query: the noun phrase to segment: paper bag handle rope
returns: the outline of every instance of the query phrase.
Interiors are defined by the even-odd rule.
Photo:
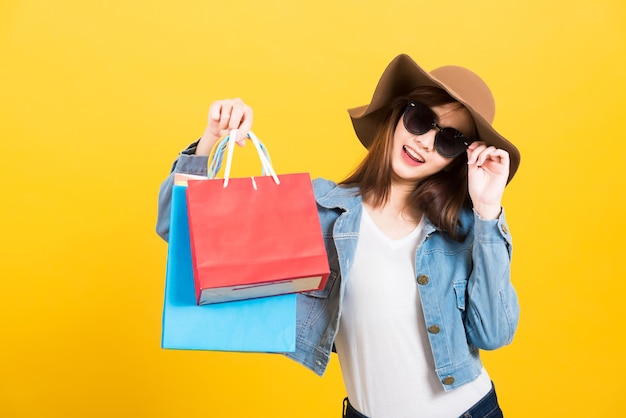
[[[237,138],[237,130],[235,129],[217,145],[213,154],[209,167],[208,177],[214,179],[221,168],[223,157],[224,149],[227,148],[227,158],[224,176],[224,189],[228,185],[232,163],[232,159],[236,136]],[[247,135],[251,140],[254,145],[262,164],[263,171],[263,175],[271,175],[275,183],[281,184],[272,166],[269,158],[269,154],[264,146],[254,133],[250,131]],[[255,184],[253,177],[252,179],[253,185]]]
[[[230,132],[228,136],[222,137],[218,143],[214,147],[212,151],[208,169],[207,177],[214,180],[221,169],[224,159],[224,154],[226,151],[229,143],[230,137]],[[271,161],[269,154],[263,143],[259,141],[260,146],[268,161]],[[268,175],[263,166],[262,175]]]

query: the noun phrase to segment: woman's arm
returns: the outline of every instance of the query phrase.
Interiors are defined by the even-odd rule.
[[[509,172],[510,159],[506,151],[487,145],[483,142],[475,142],[468,147],[468,189],[474,208],[474,240],[472,250],[472,270],[467,289],[468,306],[466,314],[466,329],[469,340],[476,346],[483,349],[494,349],[511,342],[519,321],[519,305],[516,293],[510,280],[510,269],[512,249],[512,243],[509,229],[506,223],[501,203]]]
[[[475,212],[474,237],[472,252],[472,272],[468,281],[465,326],[469,341],[478,348],[489,350],[496,349],[511,342],[518,325],[520,310],[517,294],[510,280],[510,270],[512,250],[512,244],[510,232],[506,223],[504,213],[502,209],[498,219],[484,220]]]

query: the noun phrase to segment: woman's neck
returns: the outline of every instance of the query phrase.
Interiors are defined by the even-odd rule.
[[[416,208],[410,207],[408,203],[412,188],[391,185],[390,192],[387,201],[380,206],[374,207],[371,198],[364,200],[364,205],[370,216],[381,230],[387,235],[393,239],[400,238],[409,234],[417,225],[421,221],[422,213]]]

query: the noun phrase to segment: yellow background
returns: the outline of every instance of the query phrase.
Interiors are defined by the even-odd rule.
[[[517,2],[444,0],[335,1],[165,1],[3,0],[0,6],[0,119],[1,157],[0,417],[339,417],[344,391],[336,357],[323,379],[279,355],[168,351],[160,349],[160,329],[166,246],[154,233],[157,191],[178,152],[202,133],[211,100],[240,96],[255,108],[255,132],[267,144],[278,172],[303,171],[337,180],[343,178],[364,154],[351,129],[345,108],[367,103],[385,66],[398,53],[407,52],[427,69],[451,63],[475,69],[491,86],[499,104],[495,126],[521,148],[522,168],[508,188],[505,204],[515,242],[513,278],[523,306],[520,327],[513,345],[482,356],[496,384],[507,417],[611,417],[621,415],[626,368],[623,349],[625,276],[624,258],[625,212],[626,3],[622,0]],[[245,147],[235,165],[240,172],[260,170]]]

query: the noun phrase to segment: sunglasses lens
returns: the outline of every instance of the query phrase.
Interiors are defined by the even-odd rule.
[[[435,136],[435,148],[440,155],[447,158],[453,158],[461,154],[467,149],[467,145],[471,142],[460,132],[453,128],[440,128],[435,122],[436,117],[434,112],[428,107],[419,103],[410,101],[407,105],[404,115],[404,125],[406,130],[416,135],[421,135],[436,127],[438,130]]]
[[[444,128],[436,134],[435,147],[438,153],[444,157],[451,158],[458,156],[465,151],[467,147],[465,144],[467,141],[461,133],[455,129],[451,128]]]
[[[414,134],[420,135],[432,129],[435,118],[434,114],[431,109],[418,103],[410,102],[405,112],[404,119],[405,128],[410,132]]]

